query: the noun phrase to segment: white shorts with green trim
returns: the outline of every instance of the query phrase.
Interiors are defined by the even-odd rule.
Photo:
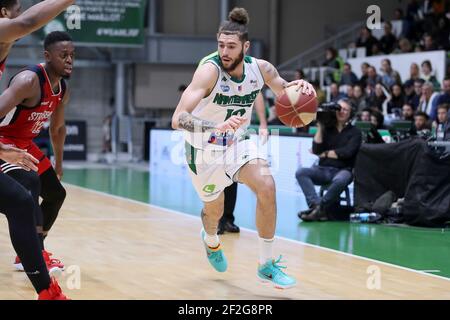
[[[224,150],[203,149],[203,150],[195,148],[186,142],[186,156],[187,162],[194,187],[200,198],[204,202],[210,202],[216,200],[224,189],[233,183],[238,181],[238,172],[246,163],[256,163],[256,159],[266,160],[265,155],[258,151],[257,147],[251,140],[247,139],[233,144]]]

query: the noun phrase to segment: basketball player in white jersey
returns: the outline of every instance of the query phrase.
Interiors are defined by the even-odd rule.
[[[227,271],[227,263],[217,235],[217,226],[223,212],[224,200],[223,189],[236,181],[245,184],[257,195],[256,222],[260,245],[259,263],[257,274],[262,281],[271,283],[278,288],[288,288],[296,285],[296,280],[282,271],[287,267],[281,265],[281,257],[274,259],[272,249],[276,224],[276,210],[275,185],[267,163],[248,138],[246,130],[249,124],[254,101],[265,83],[278,95],[288,86],[295,86],[305,94],[316,95],[312,85],[300,79],[290,83],[281,78],[273,65],[266,61],[254,58],[246,55],[250,45],[247,26],[249,19],[247,11],[242,8],[234,8],[229,15],[229,19],[220,26],[217,36],[218,40],[218,52],[205,58],[195,72],[192,81],[183,94],[172,118],[172,128],[185,130],[186,153],[193,184],[204,205],[202,212],[203,231],[201,232],[209,262],[219,272]]]

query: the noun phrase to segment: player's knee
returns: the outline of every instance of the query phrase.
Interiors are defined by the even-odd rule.
[[[21,193],[17,193],[13,200],[14,200],[14,207],[15,209],[14,214],[19,215],[28,215],[32,216],[34,211],[35,205],[34,201],[31,195],[27,192],[19,192]]]
[[[60,198],[63,202],[65,199],[67,194],[66,190],[62,185],[59,194],[60,192]]]
[[[66,191],[64,187],[60,184],[50,187],[45,188],[41,191],[43,191],[41,195],[44,201],[50,202],[53,203],[63,203],[66,197]]]
[[[64,202],[65,198],[66,198],[66,194],[67,194],[65,189],[61,184],[55,193],[55,201],[60,202],[60,203]]]
[[[257,183],[258,187],[257,193],[260,198],[266,200],[270,200],[274,198],[276,190],[274,181],[272,177],[268,176],[263,178],[258,184]]]

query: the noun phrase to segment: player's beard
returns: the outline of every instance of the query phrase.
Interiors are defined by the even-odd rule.
[[[235,70],[238,65],[243,61],[244,55],[244,50],[242,50],[238,57],[229,67],[226,67],[223,65],[222,58],[221,59],[222,68],[227,72],[229,73]]]

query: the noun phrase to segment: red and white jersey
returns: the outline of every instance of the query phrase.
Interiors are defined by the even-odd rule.
[[[1,79],[6,66],[6,57],[4,60],[0,62],[0,81]]]
[[[2,119],[0,119],[0,138],[6,138],[10,141],[14,141],[15,145],[20,148],[25,148],[30,144],[32,139],[38,136],[43,126],[50,118],[53,112],[61,103],[65,94],[66,86],[64,80],[61,80],[59,84],[59,91],[54,93],[47,73],[43,65],[39,64],[34,66],[28,67],[22,71],[28,70],[36,73],[39,78],[41,90],[41,98],[39,103],[34,107],[30,107],[19,105],[13,109]]]

